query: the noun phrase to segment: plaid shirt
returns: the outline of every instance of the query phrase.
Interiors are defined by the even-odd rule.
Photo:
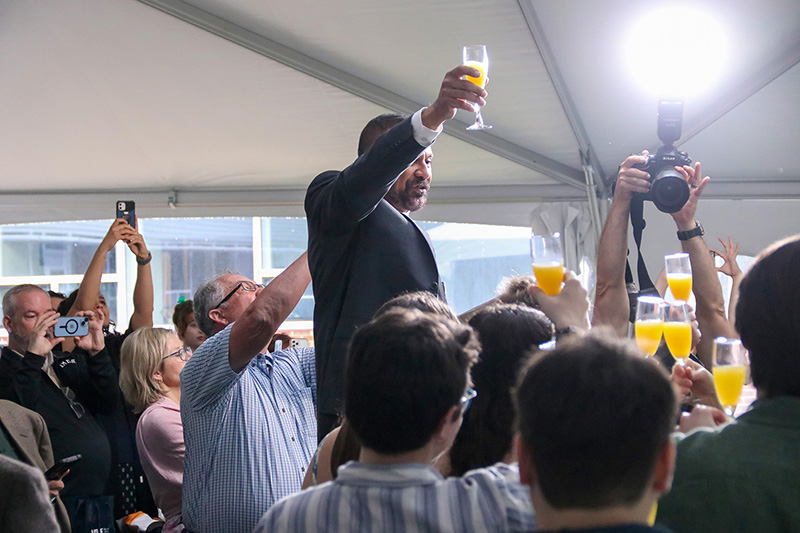
[[[182,387],[181,408],[186,449],[183,484],[183,522],[189,530],[207,533],[250,533],[263,513],[281,498],[300,490],[305,471],[316,448],[316,386],[314,349],[288,350],[266,355],[259,354],[239,374],[231,370],[228,357],[231,325],[224,330],[206,340],[187,363],[181,374]]]
[[[501,464],[468,472],[462,477],[443,478],[432,466],[421,464],[371,465],[352,461],[340,467],[336,480],[291,496],[277,503],[260,521],[254,533],[313,532],[330,533],[353,532],[411,533],[420,532],[500,532],[533,531],[536,524],[528,487],[520,484],[517,466]]]

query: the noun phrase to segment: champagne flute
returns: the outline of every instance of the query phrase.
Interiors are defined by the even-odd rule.
[[[724,337],[719,337],[714,341],[713,364],[713,379],[718,398],[728,416],[733,416],[734,410],[739,401],[746,376],[747,355],[746,351],[739,339],[728,339]]]
[[[560,294],[564,277],[564,263],[560,237],[560,233],[556,233],[541,235],[532,235],[531,240],[532,266],[537,285],[549,296],[556,296]]]
[[[677,361],[680,366],[686,366],[686,359],[691,351],[692,335],[691,321],[689,316],[688,303],[681,301],[674,304],[666,304],[663,330],[664,338],[671,354]]]
[[[692,284],[692,275],[691,264],[689,254],[685,253],[678,253],[665,256],[665,263],[668,283],[675,300],[688,302],[691,294]]]
[[[489,61],[485,45],[468,45],[463,47],[462,53],[463,59],[463,64],[477,69],[481,73],[479,77],[466,76],[466,79],[478,85],[482,88],[487,84],[488,76]],[[475,102],[472,106],[476,115],[475,123],[465,129],[470,130],[490,129],[493,127],[485,124],[481,114],[481,106]]]
[[[656,352],[660,343],[664,325],[664,301],[660,297],[650,296],[639,296],[637,300],[637,310],[635,326],[635,333],[636,341],[641,351],[648,356],[653,356]]]

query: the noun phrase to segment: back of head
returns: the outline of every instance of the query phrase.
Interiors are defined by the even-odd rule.
[[[504,303],[515,303],[528,306],[539,310],[539,303],[528,293],[528,287],[535,285],[535,278],[530,275],[519,275],[504,279],[498,286],[497,291],[498,293],[497,300]]]
[[[667,443],[677,414],[674,394],[666,374],[653,360],[642,358],[629,342],[594,332],[587,336],[563,341],[554,350],[541,352],[523,374],[517,393],[518,423],[523,443],[531,456],[536,483],[547,502],[556,509],[584,508],[596,509],[636,503],[641,499],[653,474],[658,454]]]
[[[469,367],[476,360],[479,346],[471,328],[460,323],[414,310],[392,309],[355,331],[349,348],[345,375],[345,415],[363,446],[382,454],[397,454],[417,450],[429,442],[442,419],[449,409],[459,404],[466,388]]]
[[[736,311],[736,328],[740,335],[743,345],[749,350],[753,383],[760,393],[768,397],[774,397],[783,395],[800,396],[800,355],[797,350],[800,345],[800,277],[797,270],[800,263],[800,234],[772,245],[759,254],[742,281]]]
[[[380,316],[390,309],[395,308],[416,309],[426,313],[442,316],[452,320],[457,320],[457,317],[451,307],[445,302],[441,300],[428,291],[417,291],[415,292],[405,293],[395,297],[383,304],[375,313],[375,317]]]
[[[77,298],[78,290],[79,289],[75,289],[62,301],[58,304],[57,311],[61,316],[66,316],[74,304]]]
[[[160,367],[169,338],[173,334],[169,330],[161,328],[144,327],[134,331],[126,338],[121,347],[119,384],[126,401],[132,406],[135,413],[141,412],[162,396],[160,386],[153,375]]]
[[[10,317],[15,317],[17,310],[16,300],[18,296],[24,293],[32,291],[39,291],[49,296],[47,292],[37,285],[29,284],[22,284],[11,287],[4,295],[2,302],[3,314]]]
[[[360,134],[358,146],[358,156],[363,155],[381,135],[406,119],[408,115],[393,113],[380,115],[370,120]]]
[[[497,304],[481,311],[470,319],[469,325],[476,331],[482,348],[480,359],[471,370],[473,387],[478,393],[465,414],[462,426],[450,451],[451,475],[459,476],[472,469],[491,465],[502,460],[511,450],[513,433],[514,407],[510,391],[516,383],[520,368],[525,364],[532,350],[552,338],[552,323],[541,311],[521,305]]]

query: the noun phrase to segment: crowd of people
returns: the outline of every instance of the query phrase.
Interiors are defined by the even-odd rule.
[[[152,257],[134,221],[115,220],[97,250],[78,289],[71,295],[49,294],[37,285],[16,285],[3,296],[3,322],[10,338],[0,357],[0,531],[154,531],[194,533],[308,531],[799,531],[800,523],[800,366],[796,357],[800,331],[800,280],[792,269],[800,263],[800,235],[775,243],[760,253],[746,275],[737,266],[738,244],[722,241],[724,265],[717,267],[694,215],[707,181],[699,165],[677,167],[692,191],[686,205],[674,214],[678,246],[690,256],[694,285],[692,361],[673,366],[669,354],[647,358],[628,337],[635,289],[625,279],[630,202],[650,187],[648,173],[635,167],[644,156],[630,156],[622,163],[597,257],[597,288],[593,303],[574,273],[566,271],[560,295],[546,295],[529,275],[507,279],[488,303],[458,317],[449,306],[428,235],[408,216],[425,206],[432,178],[432,142],[458,110],[485,103],[486,91],[463,78],[475,70],[462,65],[447,73],[434,102],[411,116],[381,115],[368,123],[359,140],[357,160],[345,170],[324,172],[311,181],[305,201],[310,248],[266,286],[233,272],[220,272],[174,308],[174,331],[153,327]],[[739,338],[748,351],[757,401],[735,419],[720,411],[710,372],[715,337]],[[99,286],[107,253],[122,240],[138,262],[132,313],[125,333],[115,332]],[[278,330],[312,282],[315,294],[314,347],[292,347]],[[59,316],[85,319],[89,332],[73,337],[53,334]],[[725,308],[718,270],[734,279],[729,309]],[[66,472],[50,473],[55,460],[78,456]]]

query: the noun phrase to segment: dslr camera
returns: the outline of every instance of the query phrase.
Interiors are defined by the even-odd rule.
[[[681,136],[683,105],[681,100],[662,99],[659,103],[658,110],[658,125],[657,130],[658,138],[665,144],[658,149],[656,153],[647,155],[644,163],[635,164],[634,167],[646,171],[650,174],[651,190],[647,193],[641,194],[645,200],[651,200],[659,210],[666,213],[673,213],[679,211],[689,199],[690,190],[685,178],[673,167],[689,165],[693,162],[686,152],[680,151],[673,145]]]

